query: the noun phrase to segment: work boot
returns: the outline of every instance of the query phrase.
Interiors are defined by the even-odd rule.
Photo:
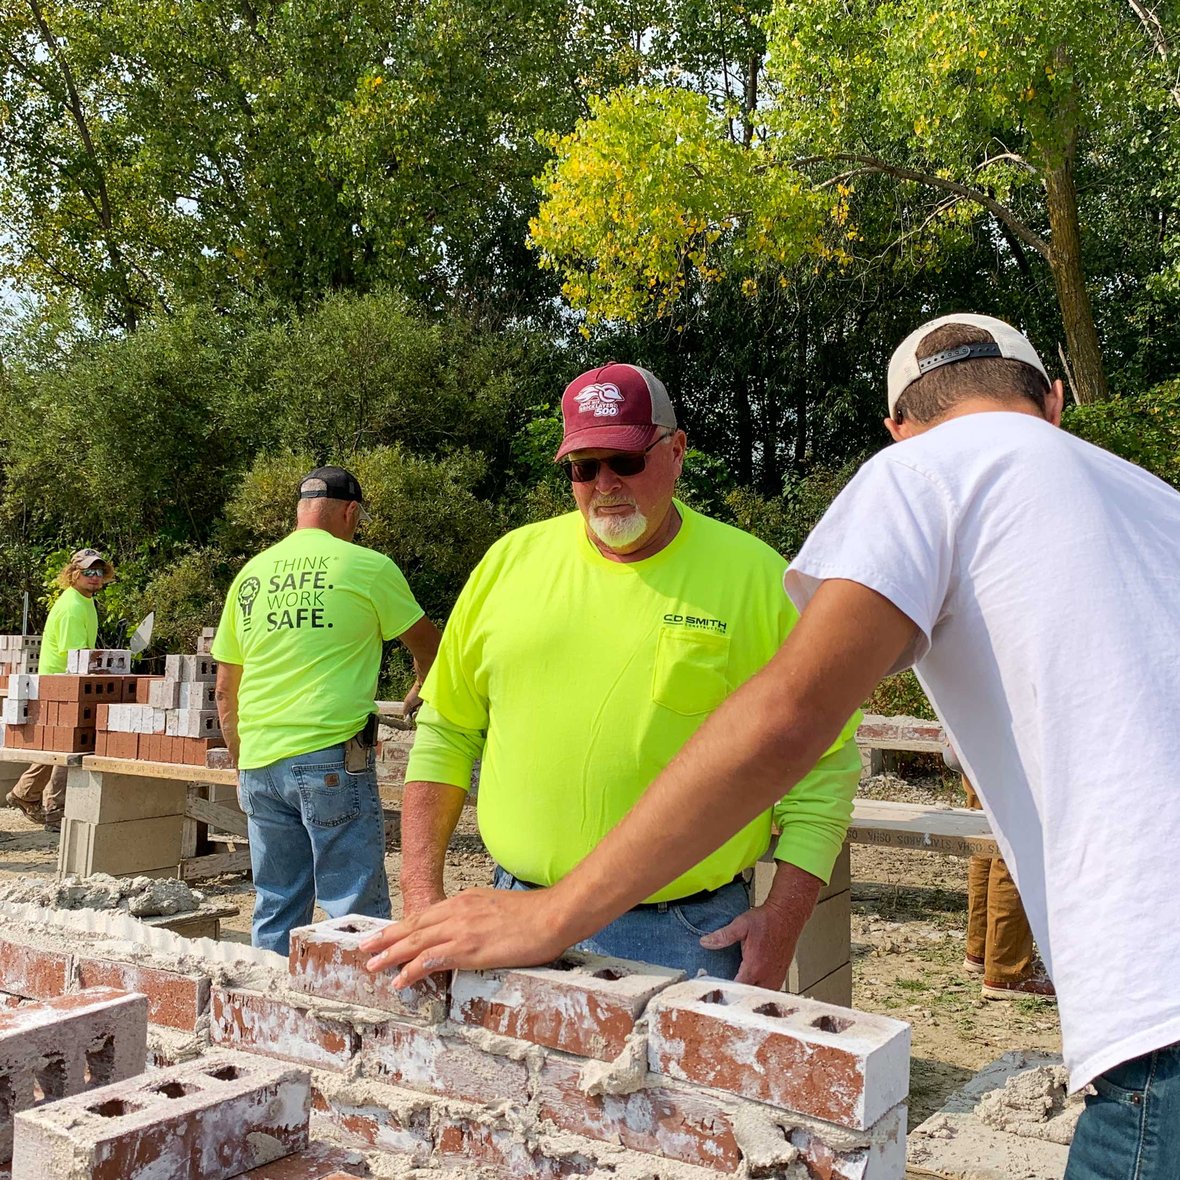
[[[5,797],[6,802],[9,806],[19,809],[32,823],[44,823],[44,814],[39,802],[22,798],[9,791]]]
[[[982,998],[990,1000],[1016,1000],[1024,998],[1041,999],[1050,1002],[1056,1002],[1056,992],[1052,982],[1042,969],[1022,980],[1011,982],[997,982],[984,979],[981,990]]]
[[[44,830],[51,832],[60,832],[64,817],[64,809],[59,808],[44,812]]]

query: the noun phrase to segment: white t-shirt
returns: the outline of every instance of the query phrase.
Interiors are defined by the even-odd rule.
[[[1180,494],[1148,473],[1029,414],[985,411],[956,418],[876,454],[836,499],[786,574],[786,589],[801,611],[824,579],[850,579],[881,593],[916,623],[921,635],[894,670],[913,665],[986,809],[1058,993],[1064,1051],[1074,1090],[1117,1064],[1180,1040]]]

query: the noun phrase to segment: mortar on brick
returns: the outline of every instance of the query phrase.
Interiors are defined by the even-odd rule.
[[[392,986],[394,972],[370,973],[363,965],[372,955],[359,949],[361,941],[389,924],[386,920],[356,915],[347,916],[292,930],[290,942],[290,985],[294,990],[345,1003],[356,1003],[400,1015],[411,1016],[429,1023],[437,1023],[447,1016],[447,976],[433,976],[414,988],[396,989]]]
[[[22,930],[20,923],[10,923],[5,932],[14,931],[35,943],[44,943],[47,932],[72,953],[106,957],[118,947],[133,960],[149,961],[155,966],[171,969],[194,969],[232,986],[251,986],[278,994],[286,972],[272,969],[286,964],[276,956],[233,944],[191,942],[165,932],[147,929],[125,915],[73,912],[57,914],[28,907],[0,906],[0,914],[21,910],[28,927]],[[669,1164],[649,1155],[639,1155],[570,1133],[550,1134],[537,1116],[540,1071],[547,1055],[541,1048],[478,1028],[453,1028],[444,1025],[450,1042],[523,1063],[526,1071],[528,1101],[509,1111],[502,1102],[484,1107],[466,1104],[473,1116],[487,1121],[488,1126],[508,1127],[513,1135],[560,1156],[564,1150],[578,1155],[590,1151],[588,1157],[616,1170],[611,1175],[679,1180],[683,1177],[716,1180],[718,1172],[690,1165]],[[796,1136],[808,1134],[809,1121],[771,1107],[748,1103],[764,1133],[788,1123]],[[455,1108],[456,1099],[439,1099],[379,1082],[378,1106],[388,1102],[389,1092],[407,1093],[409,1105],[427,1103],[433,1111]],[[152,1042],[168,1054],[201,1049],[200,1037],[165,1037],[157,1030]],[[845,1131],[845,1140],[838,1139],[842,1129],[815,1121],[816,1132],[828,1145],[842,1150],[854,1141],[855,1133]],[[381,1164],[389,1176],[413,1176],[412,1166],[405,1159]],[[831,1171],[832,1180],[861,1180],[876,1173]],[[287,997],[300,1005],[311,1007],[316,998],[302,995]],[[155,944],[135,945],[128,940],[140,933]],[[332,1075],[349,1085],[365,1081],[340,1075]],[[739,1177],[752,1174],[745,1162],[734,1174]],[[849,1019],[857,1014],[836,1009],[839,1019]],[[349,1006],[327,1003],[327,1008],[338,1013]],[[784,1131],[774,1130],[778,1145],[784,1141]],[[793,1003],[787,997],[775,997],[775,1003]],[[741,1110],[741,1099],[713,1094],[737,1103]],[[761,1001],[768,1004],[765,991],[760,993]],[[496,1098],[504,1098],[506,1091],[501,1088]],[[652,1078],[649,1083],[657,1087],[660,1080]],[[101,937],[96,941],[94,931],[97,926]],[[785,1167],[775,1174],[786,1177]],[[245,961],[234,961],[240,953]],[[499,1073],[493,1063],[491,1074]]]
[[[909,1026],[889,1018],[840,1008],[801,997],[782,997],[769,1002],[767,990],[721,980],[701,979],[673,987],[657,996],[649,1007],[649,1067],[652,1071],[790,1109],[798,1109],[856,1129],[868,1127],[907,1095],[909,1069]]]
[[[486,1027],[492,1031],[604,1060],[614,1060],[623,1050],[625,1039],[653,996],[684,978],[683,972],[650,965],[570,951],[550,967],[494,971],[456,972],[451,984],[451,1017],[459,1023]]]
[[[164,1074],[151,1074],[16,1116],[13,1180],[210,1180],[224,1180],[306,1146],[310,1082],[306,1072],[232,1054],[218,1054]]]
[[[13,1113],[137,1075],[144,1069],[147,1010],[146,997],[106,988],[94,989],[0,1012],[0,1076],[4,1082],[4,1113],[0,1118],[0,1162],[10,1158]]]

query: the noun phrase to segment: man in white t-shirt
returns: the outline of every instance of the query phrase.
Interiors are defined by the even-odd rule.
[[[1058,430],[1064,394],[1021,333],[991,317],[955,315],[926,324],[901,343],[889,364],[889,431],[897,442],[866,463],[822,519],[786,574],[786,589],[804,613],[776,658],[717,710],[618,827],[553,889],[512,896],[471,890],[371,939],[375,968],[401,962],[403,984],[433,969],[543,962],[601,925],[702,857],[807,770],[880,677],[913,665],[983,801],[1057,991],[1071,1088],[1094,1084],[1071,1149],[1066,1180],[1175,1180],[1180,1149],[1180,744],[1180,494],[1130,463]]]

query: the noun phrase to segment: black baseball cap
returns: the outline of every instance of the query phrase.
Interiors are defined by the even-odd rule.
[[[369,514],[364,507],[362,490],[358,480],[348,471],[338,466],[323,466],[313,470],[303,477],[299,486],[299,499],[317,499],[322,498],[340,500],[348,502],[358,502],[361,506],[361,523],[370,520]]]

